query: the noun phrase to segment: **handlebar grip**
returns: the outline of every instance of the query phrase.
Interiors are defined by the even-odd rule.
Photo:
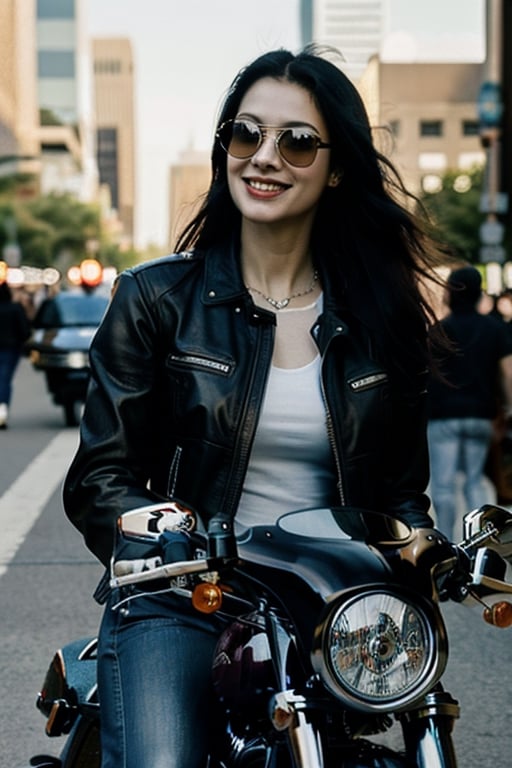
[[[151,558],[127,560],[120,560],[115,562],[113,568],[113,572],[115,576],[122,576],[130,574],[136,574],[152,570],[162,565],[162,558],[157,556]]]
[[[229,559],[236,559],[238,554],[236,538],[234,534],[232,524],[225,521],[211,519],[208,529],[208,557],[212,558]]]

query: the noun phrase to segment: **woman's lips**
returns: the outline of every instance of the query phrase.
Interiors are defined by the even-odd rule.
[[[288,185],[272,180],[265,180],[245,178],[244,181],[251,193],[257,196],[272,197],[277,195],[288,189],[290,185]]]

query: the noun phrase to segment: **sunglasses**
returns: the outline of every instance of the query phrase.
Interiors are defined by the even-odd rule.
[[[221,125],[216,134],[223,149],[232,157],[238,159],[249,159],[257,152],[268,134],[269,129],[275,131],[274,141],[276,150],[280,157],[289,164],[296,167],[308,167],[314,162],[318,149],[329,148],[331,145],[322,141],[311,129],[305,126],[280,127],[260,125],[248,118],[228,120]]]

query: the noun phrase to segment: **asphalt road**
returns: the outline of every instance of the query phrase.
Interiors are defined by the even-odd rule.
[[[59,740],[49,739],[44,733],[44,719],[35,707],[35,699],[54,651],[62,645],[79,637],[94,635],[101,613],[91,596],[102,569],[85,548],[79,535],[65,518],[60,497],[62,478],[73,453],[78,431],[64,428],[62,411],[52,404],[46,392],[42,375],[33,371],[27,360],[23,360],[17,375],[9,429],[0,433],[0,721],[0,768],[20,768],[28,765],[30,756],[37,753],[58,754]],[[510,682],[512,675],[512,629],[498,630],[483,623],[480,610],[445,604],[442,609],[446,620],[450,642],[450,658],[444,678],[444,685],[461,704],[462,714],[453,732],[461,768],[509,768],[512,758],[512,698]]]

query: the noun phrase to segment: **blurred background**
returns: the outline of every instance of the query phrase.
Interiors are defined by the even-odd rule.
[[[109,285],[118,270],[172,250],[174,239],[209,183],[209,150],[221,101],[237,71],[258,54],[276,46],[296,50],[310,41],[336,46],[345,58],[339,64],[361,91],[380,147],[398,167],[408,188],[423,201],[441,235],[461,259],[480,266],[488,294],[497,296],[512,285],[512,262],[509,202],[512,173],[512,113],[509,78],[512,71],[512,3],[508,0],[288,0],[259,0],[257,6],[243,0],[107,0],[0,0],[0,280],[6,279],[32,314],[41,298],[62,288],[81,284],[84,262],[99,261],[103,281]]]

